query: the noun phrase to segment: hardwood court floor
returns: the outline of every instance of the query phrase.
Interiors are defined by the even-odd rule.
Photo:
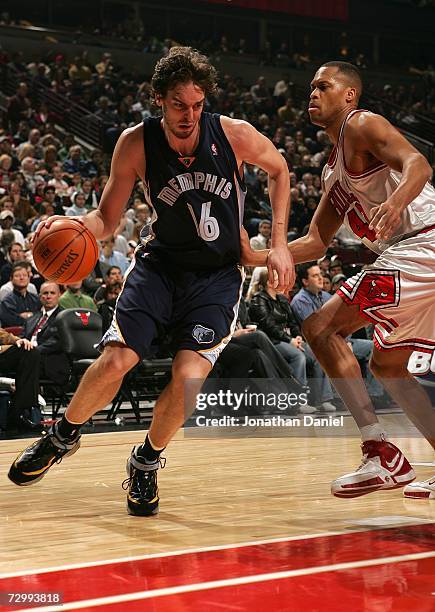
[[[66,604],[58,610],[92,609],[101,610],[144,610],[144,598],[158,598],[157,610],[258,610],[263,597],[270,610],[342,609],[337,600],[328,609],[324,594],[315,602],[287,607],[295,584],[282,579],[301,575],[303,591],[314,594],[313,581],[334,593],[334,597],[358,610],[369,610],[339,593],[343,581],[340,572],[362,583],[354,591],[364,594],[368,577],[385,575],[392,579],[413,564],[412,574],[430,577],[420,585],[419,610],[433,610],[434,598],[429,582],[435,571],[435,501],[405,500],[400,490],[374,493],[357,499],[340,500],[329,495],[330,480],[357,467],[361,459],[358,438],[307,438],[269,437],[193,439],[180,432],[167,451],[167,467],[159,473],[161,508],[159,516],[148,518],[130,517],[125,512],[125,493],[120,486],[125,476],[125,462],[133,445],[143,439],[144,431],[85,435],[79,452],[56,467],[40,482],[30,487],[17,488],[6,477],[9,464],[29,440],[2,441],[0,445],[0,538],[2,554],[0,558],[0,590],[64,590]],[[432,448],[421,438],[409,438],[397,441],[412,463],[427,464],[416,466],[418,480],[435,473]],[[213,584],[222,579],[215,607]],[[346,427],[353,428],[350,417],[345,419]],[[57,567],[79,566],[57,572]],[[208,563],[198,563],[204,553]],[[243,564],[239,552],[244,551]],[[320,579],[316,573],[322,567]]]

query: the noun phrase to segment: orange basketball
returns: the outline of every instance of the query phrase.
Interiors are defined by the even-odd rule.
[[[98,259],[99,252],[95,238],[89,230],[76,220],[69,218],[54,220],[49,229],[42,228],[33,245],[33,255],[35,265],[41,275],[48,280],[61,284],[68,284],[77,282],[85,278],[93,270]]]

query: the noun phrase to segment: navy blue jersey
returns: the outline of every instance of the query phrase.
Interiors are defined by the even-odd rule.
[[[192,156],[182,156],[170,147],[164,134],[160,116],[144,119],[144,139],[146,171],[144,184],[146,200],[153,206],[155,213],[151,221],[141,232],[141,240],[147,250],[160,258],[184,269],[197,270],[214,269],[240,261],[240,228],[243,218],[243,209],[246,190],[240,177],[235,156],[222,128],[219,115],[203,112],[201,117],[199,143]]]

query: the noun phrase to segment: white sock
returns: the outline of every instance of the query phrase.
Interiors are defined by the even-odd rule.
[[[387,439],[387,435],[380,423],[375,423],[370,425],[364,426],[360,428],[361,436],[363,442],[370,440],[375,440],[379,441]]]

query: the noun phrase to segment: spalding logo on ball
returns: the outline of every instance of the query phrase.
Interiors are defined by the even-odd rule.
[[[41,275],[48,280],[61,284],[75,283],[87,277],[95,267],[99,255],[98,246],[94,236],[86,227],[76,220],[69,218],[54,220],[48,230],[43,227],[33,244],[33,256],[35,265]]]

